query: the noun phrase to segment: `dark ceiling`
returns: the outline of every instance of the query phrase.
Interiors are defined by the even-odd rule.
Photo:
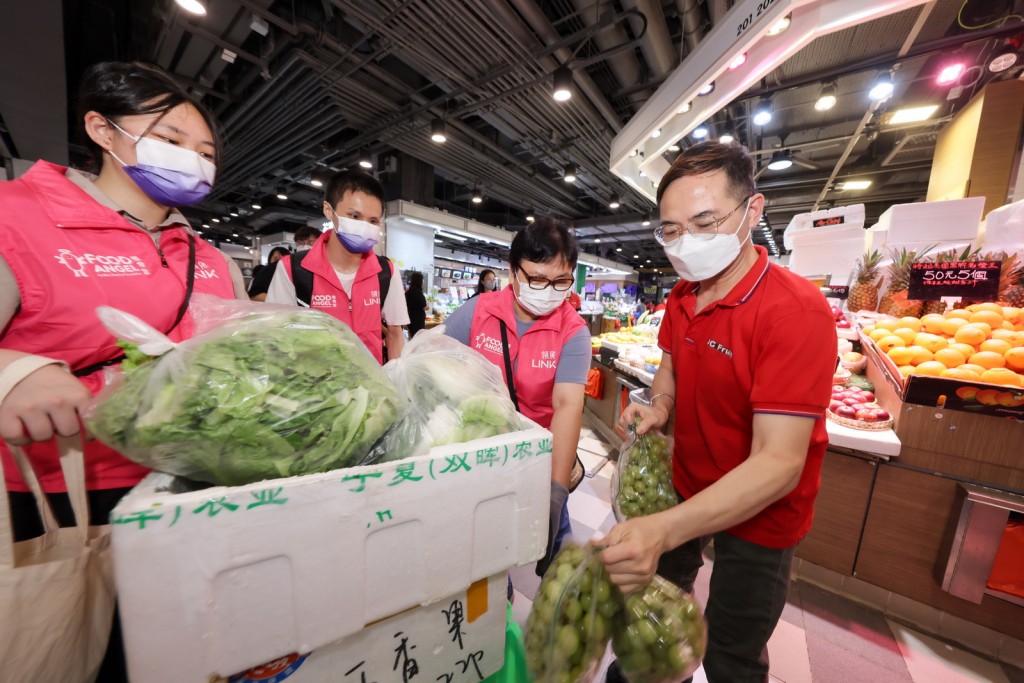
[[[104,59],[140,59],[157,63],[178,77],[214,110],[226,133],[226,151],[214,195],[189,213],[221,237],[277,232],[318,215],[321,191],[309,183],[318,172],[351,166],[368,154],[391,195],[513,229],[523,226],[528,209],[573,219],[586,251],[636,266],[665,267],[668,263],[640,219],[655,208],[609,170],[610,143],[619,129],[732,6],[731,0],[620,0],[595,3],[582,0],[205,0],[209,14],[195,18],[169,0],[64,0],[65,53],[69,94],[86,65]],[[1019,19],[1006,19],[1019,0],[937,0],[889,17],[819,38],[710,121],[714,137],[729,129],[758,156],[760,186],[768,198],[768,218],[781,248],[781,232],[795,213],[865,201],[869,224],[891,204],[924,200],[938,130],[990,79],[1017,77],[1017,68],[996,76],[983,68],[988,59],[1018,35]],[[940,111],[923,125],[887,126],[886,113],[906,103],[940,103]],[[891,101],[869,119],[867,91],[879,71],[895,68],[896,91]],[[960,92],[934,84],[938,68],[954,54],[977,66],[962,77]],[[551,98],[552,72],[564,64],[573,70],[575,97],[562,104]],[[763,97],[770,97],[776,115],[768,125],[754,126],[750,112]],[[839,103],[823,113],[813,107],[824,82],[835,82]],[[798,162],[786,171],[765,170],[771,152],[788,149]],[[854,177],[874,180],[868,192],[839,191],[839,182]],[[448,139],[443,145],[430,141],[430,123],[435,117],[446,120]],[[561,179],[566,164],[578,166],[578,181],[569,185]],[[607,207],[612,194],[622,195],[619,209]],[[481,205],[469,201],[475,188],[485,195]],[[216,224],[236,207],[240,217]],[[961,26],[992,22],[972,31]]]

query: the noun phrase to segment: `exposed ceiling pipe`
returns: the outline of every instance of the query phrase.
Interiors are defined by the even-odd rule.
[[[683,29],[683,38],[687,48],[687,53],[692,52],[703,38],[703,24],[699,4],[699,0],[677,0],[677,5]]]
[[[611,70],[621,87],[629,87],[642,82],[643,78],[639,64],[634,55],[623,53],[618,53],[606,60]],[[617,24],[594,35],[594,40],[601,50],[607,50],[619,45],[626,43],[629,39],[624,27]],[[573,0],[573,5],[580,15],[581,20],[586,22],[588,16],[598,17],[606,11],[614,11],[609,2],[603,2],[593,5],[590,0]],[[629,100],[638,107],[650,96],[650,89],[638,89],[630,93]]]
[[[647,29],[643,40],[641,49],[645,60],[653,77],[660,78],[669,73],[676,65],[677,59],[661,5],[653,0],[622,0],[624,9],[634,9],[643,13],[647,19]]]
[[[574,81],[606,121],[613,133],[618,133],[622,127],[622,122],[603,94],[593,81],[582,69],[574,73]],[[544,44],[550,44],[558,41],[559,35],[543,12],[534,0],[508,0],[522,16]],[[562,48],[555,53],[561,64],[571,60],[574,54],[567,48]],[[485,0],[487,6],[498,13],[503,14],[499,8],[503,6],[507,9],[506,0]]]

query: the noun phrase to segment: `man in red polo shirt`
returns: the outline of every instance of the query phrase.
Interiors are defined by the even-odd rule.
[[[645,586],[656,572],[689,591],[703,562],[701,550],[713,539],[715,556],[706,611],[710,635],[704,666],[709,683],[737,683],[768,680],[767,644],[787,599],[794,546],[809,531],[827,437],[824,421],[836,356],[835,325],[824,298],[811,283],[768,261],[766,250],[752,245],[751,234],[764,210],[764,197],[755,190],[752,159],[741,145],[708,142],[684,150],[662,180],[657,193],[662,224],[654,232],[682,279],[670,293],[658,341],[665,355],[653,384],[652,407],[630,406],[622,415],[620,430],[638,421],[637,432],[663,428],[674,413],[673,481],[682,502],[668,511],[628,521],[612,529],[601,557],[615,582],[626,592]],[[607,680],[621,680],[614,666]]]

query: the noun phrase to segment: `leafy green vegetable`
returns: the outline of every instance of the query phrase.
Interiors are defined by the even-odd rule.
[[[400,418],[402,400],[354,333],[332,317],[313,311],[269,309],[252,311],[185,343],[158,359],[127,370],[122,385],[100,403],[88,423],[93,433],[129,458],[151,468],[217,484],[238,485],[266,479],[327,471],[362,464],[374,443]]]
[[[149,361],[153,358],[140,351],[138,345],[132,342],[122,340],[118,340],[117,344],[123,351],[125,357],[121,364],[122,370],[127,371],[132,370]]]

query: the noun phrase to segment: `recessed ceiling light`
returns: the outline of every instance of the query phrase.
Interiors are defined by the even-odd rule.
[[[251,208],[254,210],[262,210],[262,206],[259,202],[255,202],[251,204]]]
[[[207,12],[206,7],[198,0],[175,0],[177,5],[186,11],[199,16],[205,16]]]
[[[210,220],[215,223],[219,223],[222,221],[218,218],[215,217]]]
[[[686,102],[677,109],[677,114],[684,114],[689,112],[692,108],[692,102]]]
[[[964,63],[958,62],[945,65],[940,71],[936,79],[936,83],[941,86],[952,85],[960,79],[966,68]]]
[[[852,190],[863,190],[867,189],[871,186],[872,182],[871,180],[853,180],[842,183],[841,191]]]
[[[1015,48],[1011,45],[1007,45],[994,56],[988,63],[987,68],[991,73],[1000,73],[1006,71],[1016,65],[1019,59],[1019,56]]]
[[[232,233],[232,237],[234,238],[238,238],[239,236],[239,234],[237,233]]]
[[[633,258],[638,259],[640,257],[638,253],[635,253],[633,257]]]
[[[924,121],[930,118],[938,109],[940,105],[930,105],[926,106],[899,109],[893,113],[889,120],[889,124],[893,125]]]
[[[679,152],[681,148],[678,144],[672,144],[666,149],[671,152]]]
[[[317,177],[311,176],[309,183],[311,186],[319,188],[323,186],[323,182]]]
[[[642,169],[638,171],[638,175],[640,178],[644,178],[648,176],[647,175]]]
[[[656,128],[651,132],[650,136],[652,139],[656,139],[660,137],[661,133],[661,129],[660,128]]]
[[[726,132],[720,136],[719,141],[722,144],[729,144],[735,141],[734,136],[730,133]]]
[[[617,252],[621,252],[622,250],[622,248],[621,247],[617,247],[615,251]]]
[[[210,226],[208,223],[204,223],[203,222],[202,227],[207,229],[211,227]]]
[[[715,82],[711,81],[703,86],[698,90],[698,96],[705,96],[709,94],[714,91],[715,87]]]
[[[601,239],[599,238],[595,238],[595,243],[600,243],[601,241]]]
[[[692,135],[694,138],[699,140],[707,138],[709,134],[709,130],[707,126],[701,125],[696,128],[692,131]]]
[[[747,53],[740,53],[730,62],[728,67],[731,71],[739,68],[747,61]]]
[[[791,15],[787,15],[780,19],[767,30],[766,35],[768,36],[776,36],[786,31],[791,26]]]

